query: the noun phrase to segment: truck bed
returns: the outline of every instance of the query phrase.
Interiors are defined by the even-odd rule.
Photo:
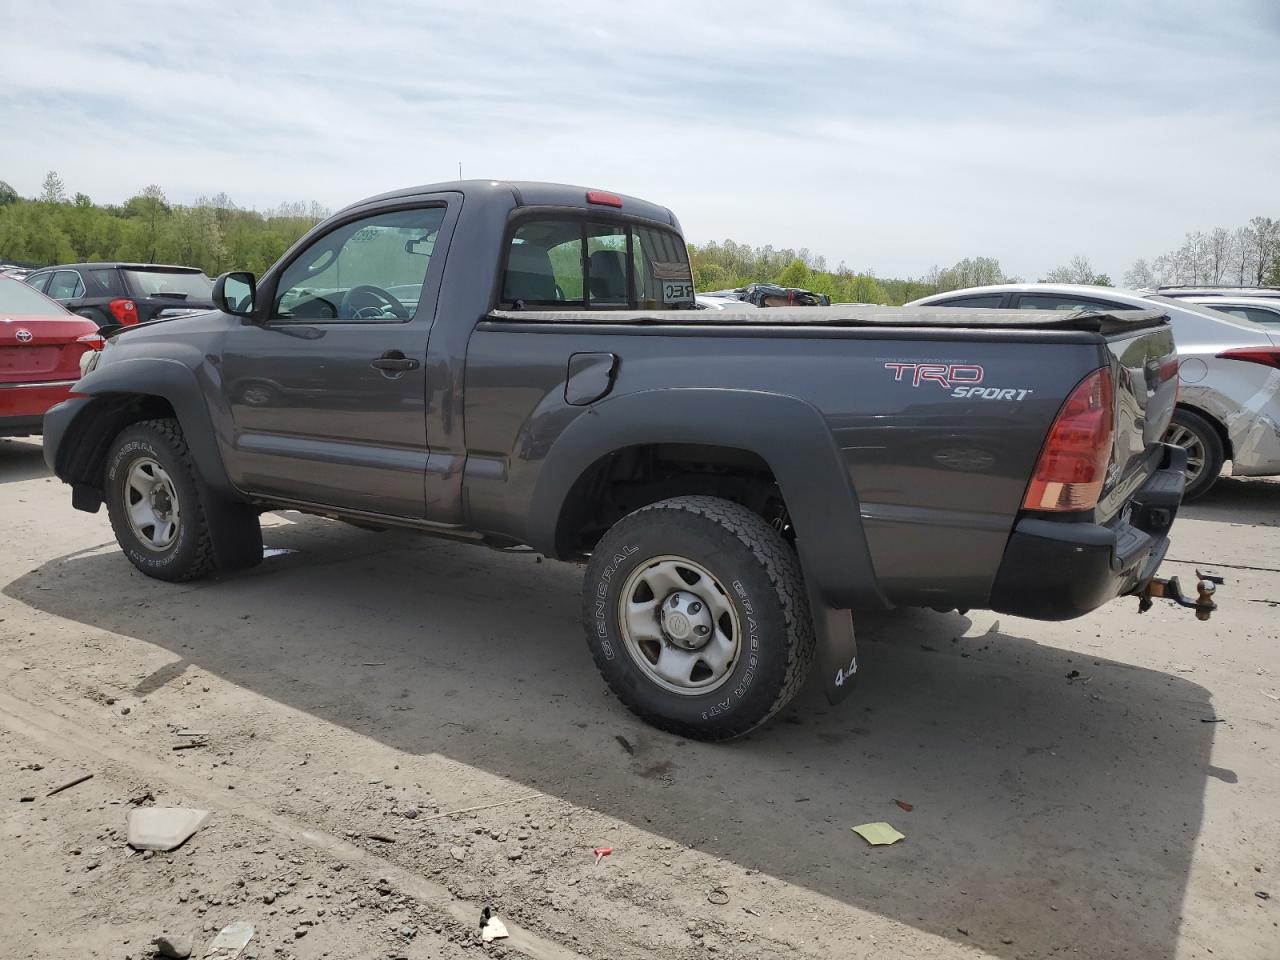
[[[1168,319],[1161,310],[1137,310],[1116,312],[1041,310],[893,307],[836,305],[827,307],[771,308],[748,311],[658,310],[494,310],[488,315],[491,320],[522,323],[560,323],[628,325],[641,324],[691,326],[789,326],[894,327],[976,329],[1067,330],[1114,334],[1158,325]]]

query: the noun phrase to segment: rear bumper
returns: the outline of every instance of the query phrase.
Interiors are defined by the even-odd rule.
[[[1139,590],[1153,578],[1168,549],[1168,534],[1181,502],[1185,480],[1186,453],[1182,449],[1165,444],[1161,465],[1120,514],[1108,524],[1075,523],[1029,518],[1019,520],[1011,536],[995,581],[990,606],[996,612],[1042,620],[1065,620],[1084,615],[1118,596]]]
[[[67,398],[75,381],[70,380],[26,383],[0,384],[0,436],[40,434],[43,415],[48,409]]]

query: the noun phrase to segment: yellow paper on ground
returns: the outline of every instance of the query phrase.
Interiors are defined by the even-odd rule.
[[[850,828],[871,845],[884,845],[891,844],[903,839],[905,835],[901,833],[886,822],[874,822]]]

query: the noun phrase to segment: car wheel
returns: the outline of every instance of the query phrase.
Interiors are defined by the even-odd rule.
[[[209,573],[214,567],[213,546],[186,441],[176,419],[156,419],[133,424],[118,435],[110,448],[107,459],[105,487],[109,516],[117,540],[129,560],[142,572],[157,579],[179,582],[196,579]]]
[[[1181,447],[1187,452],[1188,460],[1184,501],[1191,501],[1205,494],[1217,480],[1224,464],[1225,452],[1221,437],[1214,425],[1202,415],[1183,408],[1176,408],[1164,438],[1165,442]]]
[[[703,740],[724,740],[747,733],[781,710],[799,689],[813,660],[815,639],[798,557],[792,546],[765,520],[740,505],[714,497],[690,496],[665,500],[637,510],[617,522],[596,546],[586,571],[583,621],[594,660],[611,689],[628,708],[650,723],[677,734]]]

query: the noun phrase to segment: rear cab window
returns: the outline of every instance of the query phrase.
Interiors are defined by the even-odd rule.
[[[519,219],[510,233],[499,299],[501,307],[519,309],[694,309],[694,290],[687,250],[676,232],[653,224],[623,221],[603,222],[591,216],[567,214]]]

